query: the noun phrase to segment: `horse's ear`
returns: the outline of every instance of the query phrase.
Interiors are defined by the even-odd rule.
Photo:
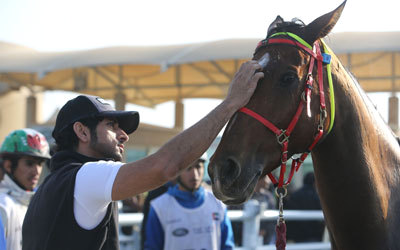
[[[333,28],[337,22],[340,17],[345,5],[347,0],[345,0],[341,5],[331,12],[328,13],[316,19],[308,25],[305,28],[305,40],[311,44],[313,44],[317,39],[325,37]]]
[[[279,25],[283,23],[284,23],[284,19],[279,15],[278,15],[275,20],[271,23],[268,29],[267,36],[268,38],[270,34],[274,33],[274,29],[275,31]]]

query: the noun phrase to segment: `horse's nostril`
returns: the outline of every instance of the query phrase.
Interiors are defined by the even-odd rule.
[[[239,163],[233,158],[229,157],[226,162],[223,166],[221,170],[221,176],[226,182],[230,183],[232,182],[239,177],[241,171]]]

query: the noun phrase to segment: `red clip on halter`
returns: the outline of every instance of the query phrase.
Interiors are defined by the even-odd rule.
[[[308,155],[323,135],[324,124],[327,117],[323,81],[323,58],[318,41],[314,42],[312,50],[299,42],[284,38],[270,38],[259,43],[258,47],[270,44],[288,44],[296,46],[307,52],[311,57],[306,82],[305,89],[303,93],[303,98],[299,105],[295,114],[286,130],[279,129],[273,124],[255,112],[245,107],[238,110],[252,117],[260,122],[274,133],[276,133],[277,141],[282,147],[281,166],[279,180],[278,182],[271,172],[268,175],[272,182],[280,188],[284,185],[288,185],[291,181],[295,170],[297,171]],[[320,121],[318,127],[318,131],[314,138],[313,143],[308,147],[307,152],[305,152],[297,159],[293,159],[290,173],[287,181],[284,184],[284,175],[286,170],[287,154],[289,138],[298,121],[304,107],[304,101],[307,105],[307,111],[310,115],[311,90],[314,82],[312,74],[315,61],[317,59],[317,65],[320,100]],[[296,39],[297,36],[287,33],[287,34]]]

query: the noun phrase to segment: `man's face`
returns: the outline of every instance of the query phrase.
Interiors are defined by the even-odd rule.
[[[27,190],[31,191],[37,186],[41,172],[42,172],[42,166],[44,162],[44,160],[42,159],[28,156],[24,156],[18,160],[18,162],[17,166],[14,171],[13,175],[14,177],[19,183],[21,185]],[[6,171],[9,172],[10,174],[10,171]]]
[[[204,174],[204,162],[200,160],[197,160],[181,173],[179,177],[180,182],[182,182],[185,187],[191,191],[197,190],[201,185]],[[179,185],[181,190],[186,190],[181,186],[183,185]]]
[[[124,152],[124,143],[129,139],[128,135],[120,128],[116,120],[112,119],[105,118],[97,125],[95,133],[96,136],[91,137],[90,147],[93,152],[95,157],[102,158],[111,158],[117,161],[122,161]]]

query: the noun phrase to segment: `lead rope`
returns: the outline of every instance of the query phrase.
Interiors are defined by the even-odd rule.
[[[279,199],[279,214],[275,230],[276,230],[276,249],[279,250],[285,250],[286,248],[286,231],[287,231],[285,222],[283,214],[283,199],[287,194],[287,192],[286,185],[279,188],[278,187],[274,190],[276,195]],[[279,192],[279,189],[282,189],[283,192]]]

